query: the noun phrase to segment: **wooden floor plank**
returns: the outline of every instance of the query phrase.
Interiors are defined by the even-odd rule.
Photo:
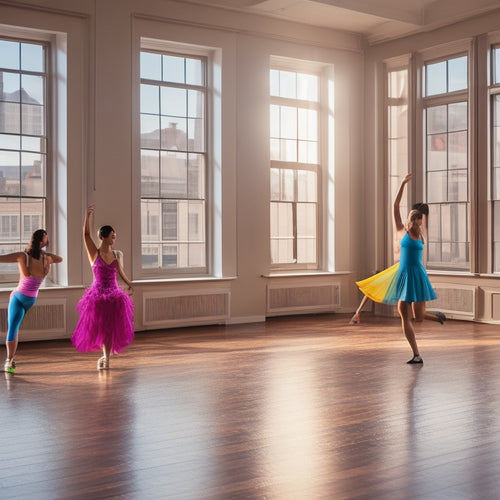
[[[411,356],[397,319],[364,316],[362,325],[348,326],[349,317],[337,314],[274,319],[251,325],[201,327],[138,333],[133,344],[121,355],[112,359],[110,372],[98,372],[95,367],[98,355],[77,353],[68,341],[52,341],[20,344],[16,375],[6,375],[0,386],[0,424],[2,431],[0,466],[0,490],[2,497],[34,499],[155,498],[217,499],[226,498],[332,498],[339,499],[500,498],[500,379],[497,375],[500,356],[500,330],[497,326],[456,321],[420,324],[417,336],[425,365],[412,367],[405,363]]]

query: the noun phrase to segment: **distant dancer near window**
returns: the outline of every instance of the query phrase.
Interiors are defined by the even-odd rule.
[[[429,211],[428,204],[421,202],[417,202],[412,207],[413,210],[417,210],[421,212],[423,216],[422,233],[424,243],[427,238],[427,228],[428,226],[427,222]],[[361,320],[361,312],[366,303],[370,298],[364,295],[359,305],[349,323],[351,325],[360,324]],[[439,311],[425,311],[425,315],[424,319],[439,322],[443,324],[447,319],[445,314]],[[375,300],[375,297],[369,297],[376,302],[382,302],[382,298]],[[399,262],[399,253],[400,249],[398,248],[396,253],[397,255],[397,259]],[[400,241],[398,241],[397,243],[399,248]],[[413,310],[413,315],[415,318],[415,313]]]
[[[8,328],[6,340],[7,357],[5,361],[4,372],[15,374],[16,363],[14,358],[18,345],[18,332],[27,311],[35,304],[40,286],[49,272],[51,264],[62,262],[62,257],[44,251],[43,248],[47,247],[49,243],[47,232],[42,229],[38,229],[32,235],[30,243],[24,252],[18,252],[0,255],[0,263],[18,263],[20,274],[19,284],[11,294],[8,306]]]
[[[425,302],[437,298],[423,265],[422,258],[424,245],[422,232],[423,214],[420,210],[412,209],[409,213],[406,226],[402,223],[400,212],[400,202],[406,185],[411,179],[411,174],[407,174],[402,182],[394,202],[393,213],[396,232],[400,240],[400,261],[392,266],[377,274],[356,283],[365,296],[375,301],[390,304],[397,304],[402,323],[402,329],[413,353],[413,357],[407,363],[412,364],[422,364],[423,360],[420,355],[415,335],[414,322],[422,322],[425,318]]]

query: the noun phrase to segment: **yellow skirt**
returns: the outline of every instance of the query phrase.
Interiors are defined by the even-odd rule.
[[[379,303],[383,302],[386,297],[395,277],[397,274],[399,267],[399,262],[391,266],[378,273],[363,280],[356,282],[357,285],[364,295],[365,295],[373,301]]]

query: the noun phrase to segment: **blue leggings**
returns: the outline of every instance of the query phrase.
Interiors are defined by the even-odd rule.
[[[26,313],[36,302],[36,297],[29,297],[17,292],[12,292],[8,306],[8,324],[7,341],[12,341],[16,340],[21,323]]]

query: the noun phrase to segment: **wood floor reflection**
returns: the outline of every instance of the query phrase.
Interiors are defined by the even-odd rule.
[[[361,326],[348,326],[350,316],[322,315],[268,320],[265,324],[203,327],[140,333],[125,353],[112,359],[110,372],[96,372],[97,354],[78,354],[66,340],[20,344],[17,372],[0,383],[0,423],[1,427],[0,492],[1,498],[58,499],[122,498],[127,499],[254,499],[339,499],[358,498],[381,499],[500,498],[500,327],[466,322],[424,323],[417,332],[424,366],[410,366],[405,363],[411,356],[397,319],[364,317]]]

